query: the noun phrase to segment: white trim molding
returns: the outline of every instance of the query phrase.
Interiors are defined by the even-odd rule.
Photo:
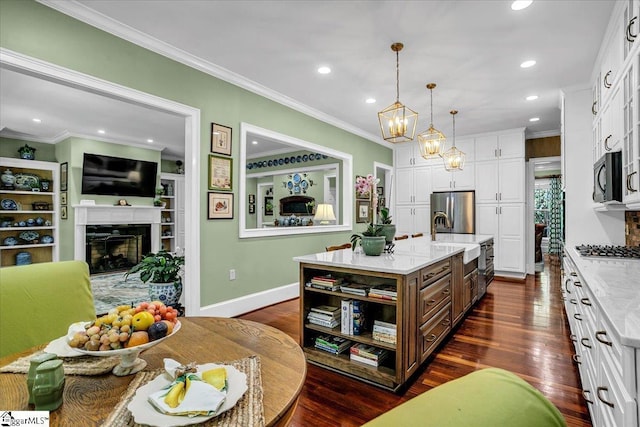
[[[234,317],[252,311],[271,305],[299,297],[300,293],[299,283],[297,282],[275,288],[225,301],[207,306],[201,308],[197,316],[224,317]]]

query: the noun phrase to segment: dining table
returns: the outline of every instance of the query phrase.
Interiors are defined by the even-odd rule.
[[[260,362],[261,398],[265,426],[286,426],[294,413],[306,376],[306,359],[299,344],[287,334],[273,327],[244,319],[213,317],[180,317],[180,329],[156,345],[142,352],[139,357],[148,363],[142,372],[163,369],[165,357],[184,363],[223,363],[257,356]],[[117,376],[109,372],[101,375],[65,375],[63,402],[61,406],[50,413],[50,426],[78,426],[103,425],[127,392],[136,375]],[[4,373],[0,374],[0,409],[20,411],[36,409],[28,403],[27,373]],[[0,367],[41,350],[45,347],[47,343],[0,359]]]

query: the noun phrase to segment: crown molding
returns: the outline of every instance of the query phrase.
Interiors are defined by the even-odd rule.
[[[256,94],[348,132],[393,150],[393,145],[379,137],[300,102],[229,70],[191,54],[93,10],[75,0],[35,0],[42,4],[66,15],[144,48],[159,54]]]
[[[556,136],[560,136],[561,134],[560,129],[556,129],[554,130],[541,131],[539,132],[526,133],[526,139],[533,139],[551,137]]]

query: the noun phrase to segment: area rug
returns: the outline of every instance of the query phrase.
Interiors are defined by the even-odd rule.
[[[132,274],[125,280],[123,272],[109,274],[93,275],[90,278],[94,300],[95,309],[97,315],[107,313],[109,309],[122,305],[127,304],[134,306],[143,301],[148,301],[149,297],[148,292],[148,285],[144,283],[140,280],[139,274]]]

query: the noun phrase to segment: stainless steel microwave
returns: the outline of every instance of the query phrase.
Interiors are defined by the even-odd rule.
[[[594,181],[593,200],[600,203],[616,201],[622,202],[622,162],[621,151],[605,153],[594,165]]]

